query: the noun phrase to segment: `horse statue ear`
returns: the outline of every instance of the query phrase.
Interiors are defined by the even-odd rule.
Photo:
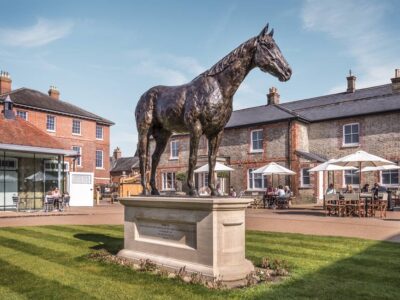
[[[270,37],[273,37],[274,31],[274,30],[273,28],[269,34]]]
[[[260,33],[259,36],[264,36],[266,33],[267,35],[269,24],[268,22],[267,24]]]

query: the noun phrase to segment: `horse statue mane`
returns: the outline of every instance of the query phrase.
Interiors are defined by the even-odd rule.
[[[254,45],[257,41],[257,37],[253,37],[240,45],[228,54],[215,64],[212,67],[201,74],[199,75],[212,76],[222,72],[223,71],[227,68],[239,57],[240,57],[246,47],[249,43],[254,43]]]

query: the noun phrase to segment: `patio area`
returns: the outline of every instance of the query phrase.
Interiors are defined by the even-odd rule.
[[[325,216],[325,212],[321,206],[307,205],[295,205],[289,209],[283,210],[257,209],[248,209],[246,213],[246,229],[273,232],[280,232],[330,236],[356,237],[360,238],[376,240],[387,240],[396,242],[400,242],[400,211],[388,211],[386,219],[374,218],[363,218],[351,217],[347,218],[329,217]],[[112,205],[102,201],[100,205],[92,207],[73,207],[63,212],[45,213],[41,212],[29,213],[22,212],[18,213],[14,212],[0,212],[0,227],[23,226],[50,225],[85,225],[108,224],[116,225],[123,224],[123,208],[118,202]]]

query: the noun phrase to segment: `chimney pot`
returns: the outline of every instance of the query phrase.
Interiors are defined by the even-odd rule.
[[[115,160],[116,158],[116,160],[122,157],[122,153],[119,147],[118,147],[114,150],[113,155]]]
[[[356,81],[356,77],[353,75],[352,74],[351,69],[349,72],[349,76],[347,78],[347,93],[354,93],[356,89],[355,83]]]
[[[395,77],[393,78],[391,78],[392,84],[392,91],[396,93],[399,92],[400,92],[400,69],[395,69]]]
[[[48,95],[52,98],[56,100],[59,100],[60,93],[56,86],[52,86],[54,85],[50,86],[50,88],[48,92]]]
[[[267,94],[268,104],[269,105],[274,105],[279,104],[280,100],[280,96],[276,87],[272,87],[269,89],[269,93]]]
[[[4,71],[0,71],[0,94],[3,94],[11,92],[11,86],[12,82],[11,77],[9,73]]]

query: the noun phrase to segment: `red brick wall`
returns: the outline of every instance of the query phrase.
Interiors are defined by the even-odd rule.
[[[30,122],[48,134],[65,144],[68,148],[72,149],[72,146],[78,146],[82,148],[81,166],[75,166],[75,171],[80,172],[94,172],[95,180],[95,184],[102,183],[109,183],[110,173],[109,175],[110,165],[109,159],[110,151],[110,130],[109,126],[103,125],[103,140],[96,140],[96,123],[95,121],[54,114],[53,114],[56,118],[55,132],[47,131],[46,126],[47,117],[48,113],[34,110],[20,109],[17,106],[16,110],[27,111],[28,113],[28,121]],[[103,168],[99,169],[95,168],[95,160],[96,150],[103,150]],[[81,135],[72,134],[72,120],[81,120]],[[70,162],[70,168],[73,172],[73,165],[71,157],[65,160]]]

